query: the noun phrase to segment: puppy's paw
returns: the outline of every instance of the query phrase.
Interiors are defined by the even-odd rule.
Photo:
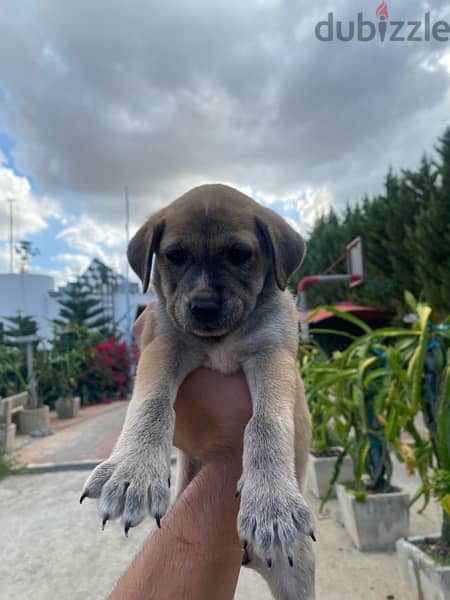
[[[160,521],[168,509],[170,498],[169,482],[170,472],[170,461],[165,460],[162,456],[155,460],[155,454],[150,461],[137,456],[132,458],[122,457],[112,455],[108,460],[97,466],[88,479],[84,487],[80,502],[86,498],[98,498],[98,510],[104,527],[107,521],[122,516],[125,534],[127,534],[129,529],[136,526],[149,514],[154,517],[159,527]]]
[[[271,567],[276,548],[280,548],[286,552],[290,565],[292,561],[292,548],[298,535],[308,535],[315,541],[313,516],[298,488],[297,482],[288,478],[285,481],[256,476],[249,478],[241,478],[238,484],[238,493],[241,497],[240,509],[238,519],[238,532],[245,548],[248,543],[252,543],[256,553]]]

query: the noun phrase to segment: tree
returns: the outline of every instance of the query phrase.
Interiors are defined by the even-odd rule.
[[[24,315],[18,312],[17,315],[11,316],[4,319],[7,324],[3,337],[4,345],[0,347],[0,397],[14,394],[26,389],[27,383],[26,348],[24,344],[18,344],[16,339],[26,336],[36,336],[38,327],[34,318],[30,316]]]
[[[317,221],[311,233],[307,242],[307,251],[304,263],[302,267],[293,277],[291,283],[291,289],[295,290],[300,279],[305,275],[320,274],[326,269],[342,254],[345,249],[345,243],[344,232],[337,216],[332,209],[328,214],[320,217]],[[308,291],[308,301],[312,304],[321,304],[335,301],[338,293],[343,293],[345,286],[331,286],[322,285],[311,287]]]
[[[450,297],[448,291],[450,287],[450,126],[439,140],[440,144],[436,148],[440,161],[434,163],[435,171],[431,177],[432,181],[425,190],[426,195],[420,211],[416,216],[414,231],[409,234],[409,247],[414,256],[415,264],[415,272],[420,286],[427,301],[432,305],[434,309],[442,312],[450,309]]]
[[[404,308],[404,291],[408,290],[416,296],[430,303],[434,309],[443,312],[450,310],[450,209],[450,126],[440,139],[436,149],[437,161],[423,157],[418,170],[404,170],[397,174],[390,169],[387,174],[383,193],[373,198],[366,197],[356,206],[346,208],[341,216],[332,211],[317,220],[308,240],[308,253],[302,269],[292,278],[291,287],[295,288],[300,278],[306,275],[320,274],[343,253],[348,242],[360,235],[363,243],[365,277],[363,285],[350,290],[347,286],[314,286],[308,293],[309,304],[334,303],[345,298],[393,310]],[[344,272],[345,262],[334,268],[333,273]]]
[[[60,305],[59,316],[61,318],[55,320],[56,324],[61,325],[74,324],[87,326],[95,329],[99,329],[107,324],[108,318],[104,314],[103,308],[99,299],[94,296],[90,285],[82,278],[78,278],[77,280],[66,285],[57,301]]]
[[[17,315],[5,318],[5,320],[9,326],[4,332],[5,341],[11,345],[14,345],[15,338],[26,336],[33,336],[37,334],[38,326],[33,316],[23,315],[18,311]]]

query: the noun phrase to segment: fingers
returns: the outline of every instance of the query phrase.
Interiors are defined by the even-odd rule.
[[[144,325],[146,320],[149,316],[155,309],[158,301],[151,301],[146,307],[139,316],[134,323],[132,327],[132,333],[133,337],[138,345],[139,345],[141,335],[143,331]]]

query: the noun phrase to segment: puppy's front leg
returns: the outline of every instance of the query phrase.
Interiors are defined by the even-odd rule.
[[[297,395],[298,375],[294,358],[285,349],[258,355],[250,359],[243,365],[253,402],[253,415],[246,428],[244,439],[243,473],[238,485],[241,501],[238,523],[239,534],[244,543],[251,543],[255,551],[271,566],[277,548],[281,547],[287,554],[286,560],[292,564],[292,551],[299,534],[313,535],[313,519],[299,488],[295,473],[294,438],[294,406]]]
[[[170,494],[169,490],[170,458],[174,428],[174,411],[173,407],[179,385],[191,369],[191,365],[187,365],[179,348],[174,347],[167,336],[159,336],[143,348],[137,370],[135,386],[122,431],[111,455],[106,461],[98,465],[86,482],[82,497],[99,498],[98,507],[103,523],[123,515],[124,531],[139,524],[149,511],[159,524],[169,505]]]

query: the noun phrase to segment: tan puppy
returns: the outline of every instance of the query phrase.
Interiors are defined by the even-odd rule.
[[[246,376],[252,399],[253,415],[245,430],[242,476],[237,486],[241,498],[237,529],[246,549],[246,562],[265,576],[277,600],[309,600],[314,598],[314,561],[310,538],[314,538],[312,516],[302,495],[311,431],[309,414],[296,364],[297,340],[297,322],[294,301],[286,286],[289,277],[301,262],[304,252],[304,241],[281,217],[235,189],[222,185],[205,185],[193,189],[151,217],[131,241],[128,252],[130,264],[143,281],[144,291],[148,287],[152,262],[155,255],[153,283],[159,299],[154,322],[149,322],[142,336],[142,348],[134,390],[123,429],[112,455],[95,469],[86,483],[82,497],[99,498],[99,511],[104,522],[122,515],[125,530],[138,525],[149,512],[158,523],[168,509],[170,464],[174,426],[174,404],[179,386],[191,370],[204,366],[226,373],[242,370]],[[197,468],[181,455],[178,467],[178,492],[182,490]]]

